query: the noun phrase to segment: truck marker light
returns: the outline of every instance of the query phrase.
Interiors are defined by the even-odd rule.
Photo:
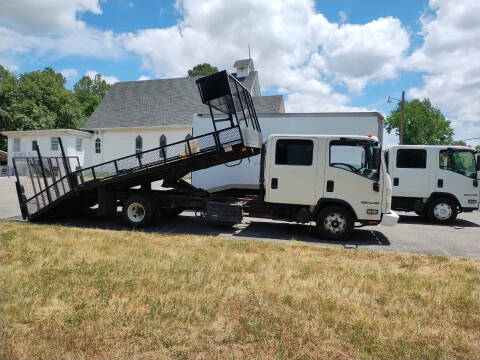
[[[180,156],[182,157],[186,157],[186,154],[185,153],[181,153]]]
[[[374,214],[378,214],[378,210],[376,209],[367,209],[367,214],[374,215]]]
[[[365,133],[365,136],[370,137],[372,137],[372,134],[371,133],[367,133],[366,135]]]
[[[232,151],[232,146],[226,146],[225,148],[224,146],[224,151],[227,152]]]
[[[242,147],[241,151],[244,152],[247,150],[245,147]]]

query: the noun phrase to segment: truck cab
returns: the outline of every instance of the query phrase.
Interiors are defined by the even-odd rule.
[[[350,235],[356,222],[362,225],[375,225],[381,223],[385,225],[395,225],[399,216],[390,210],[392,185],[381,152],[381,147],[376,137],[367,136],[319,135],[274,135],[269,136],[265,145],[261,182],[264,202],[270,205],[271,212],[288,211],[300,222],[315,221],[318,232],[324,237],[332,239],[345,239]]]
[[[406,211],[414,211],[419,215],[433,222],[442,223],[451,223],[456,219],[458,212],[467,212],[479,209],[479,199],[480,193],[478,184],[479,176],[479,170],[478,156],[474,150],[465,146],[436,146],[414,145],[400,145],[390,147],[385,154],[388,159],[389,174],[393,180],[392,209]]]

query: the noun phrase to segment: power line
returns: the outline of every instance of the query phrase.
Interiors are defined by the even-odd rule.
[[[475,137],[473,138],[464,139],[456,140],[457,141],[462,141],[475,140],[479,140],[480,138],[480,137]]]

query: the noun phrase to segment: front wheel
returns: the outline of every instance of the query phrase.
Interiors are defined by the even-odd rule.
[[[151,200],[147,196],[141,195],[134,195],[129,198],[124,202],[122,212],[122,216],[126,224],[132,227],[145,227],[149,225],[152,221],[154,217],[154,206]]]
[[[333,240],[345,240],[349,238],[353,231],[354,227],[354,219],[350,211],[341,206],[329,206],[322,209],[317,216],[316,223],[317,232],[321,236]]]
[[[433,222],[447,224],[454,222],[457,216],[458,212],[457,206],[454,201],[448,198],[438,198],[433,200],[429,206],[428,215],[428,219]]]

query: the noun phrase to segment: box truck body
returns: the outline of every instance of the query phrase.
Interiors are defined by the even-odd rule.
[[[353,112],[351,113],[292,113],[258,114],[258,118],[262,131],[262,135],[264,139],[273,134],[301,134],[312,135],[316,134],[329,135],[362,135],[370,134],[378,138],[380,145],[383,139],[383,116],[377,112]],[[192,173],[192,185],[213,192],[235,189],[255,189],[259,188],[260,154],[246,159],[205,169]],[[203,134],[214,130],[209,115],[195,114],[193,118],[193,135]],[[228,122],[216,122],[217,129],[228,126]]]

